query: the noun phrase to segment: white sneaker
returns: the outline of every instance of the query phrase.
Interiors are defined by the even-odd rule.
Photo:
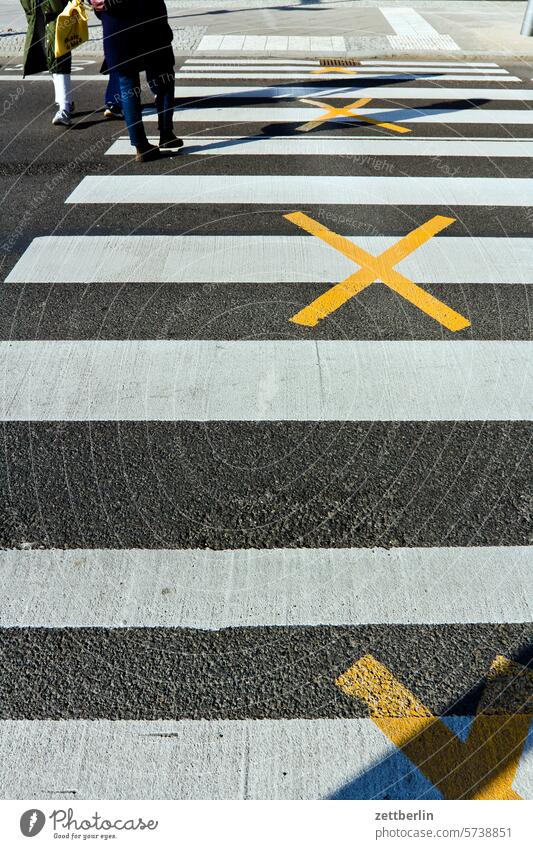
[[[52,124],[58,126],[64,126],[68,127],[72,125],[71,115],[70,111],[59,109],[56,113],[52,121]]]

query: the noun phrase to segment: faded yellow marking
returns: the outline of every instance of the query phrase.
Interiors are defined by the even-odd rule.
[[[344,107],[334,107],[327,103],[306,98],[300,98],[300,102],[324,108],[326,111],[325,115],[318,119],[309,122],[297,128],[297,131],[307,132],[334,118],[341,117],[346,117],[394,131],[400,133],[409,133],[411,130],[396,124],[378,120],[366,115],[350,111],[362,107],[371,102],[371,98],[362,98]]]
[[[329,67],[322,67],[318,69],[314,69],[310,72],[313,74],[338,73],[353,75],[358,74],[358,69],[354,68],[338,66],[333,66]]]
[[[360,270],[341,281],[291,318],[291,322],[306,326],[314,326],[368,286],[378,279],[449,330],[457,331],[470,326],[470,321],[427,292],[392,267],[452,223],[456,220],[443,216],[435,216],[403,237],[395,244],[376,257],[370,254],[347,239],[331,231],[323,225],[301,212],[294,212],[283,217],[326,243],[360,266]]]
[[[521,665],[502,656],[497,656],[493,662],[487,676],[487,684],[480,700],[478,712],[488,715],[506,715],[520,713],[533,714],[533,672]]]
[[[492,664],[485,690],[468,738],[465,744],[381,664],[370,655],[365,655],[336,680],[337,685],[347,696],[360,699],[368,706],[372,720],[380,729],[440,791],[446,799],[511,800],[522,799],[512,787],[533,713],[533,674],[526,668],[499,656]],[[493,711],[495,695],[499,698],[498,711]],[[510,705],[518,711],[503,710]]]

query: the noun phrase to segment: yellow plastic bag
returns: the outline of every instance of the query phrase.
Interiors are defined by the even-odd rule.
[[[88,24],[88,14],[83,5],[82,0],[70,0],[66,7],[58,16],[56,20],[55,49],[55,57],[58,58],[73,50],[89,39]]]

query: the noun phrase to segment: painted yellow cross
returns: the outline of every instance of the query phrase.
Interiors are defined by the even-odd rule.
[[[338,73],[353,75],[357,74],[358,72],[356,68],[352,67],[331,66],[329,67],[322,67],[318,69],[314,69],[310,72],[313,74]]]
[[[533,711],[533,675],[528,669],[501,656],[496,657],[489,672],[487,685],[467,740],[464,744],[452,731],[392,675],[390,671],[370,655],[365,655],[336,680],[337,686],[348,696],[360,699],[369,707],[371,719],[380,729],[440,791],[445,799],[514,800],[522,798],[513,790],[512,785],[528,733]]]
[[[327,113],[320,118],[309,122],[297,128],[297,131],[307,132],[334,118],[345,117],[384,128],[399,133],[409,133],[411,130],[396,124],[382,121],[360,113],[352,112],[351,110],[362,107],[369,103],[372,98],[362,98],[344,107],[333,107],[327,103],[301,97],[300,102],[324,108]]]
[[[424,224],[416,228],[378,256],[373,256],[346,238],[335,233],[302,212],[294,212],[283,217],[326,243],[360,266],[360,270],[341,281],[296,314],[289,321],[306,326],[316,326],[320,320],[326,317],[378,279],[418,308],[451,331],[458,331],[470,326],[470,321],[427,292],[392,267],[398,263],[438,233],[453,223],[456,219],[436,215]]]

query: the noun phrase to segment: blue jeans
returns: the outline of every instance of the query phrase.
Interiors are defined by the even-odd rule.
[[[118,71],[110,71],[105,97],[105,107],[117,106],[121,106],[121,101],[120,78]]]
[[[112,69],[109,74],[104,103],[106,107],[117,106],[122,107],[120,84],[120,76],[118,71]],[[149,84],[155,97],[156,92],[153,86],[153,81],[149,80]]]
[[[141,91],[139,72],[119,72],[120,91],[123,111],[131,143],[134,147],[143,149],[149,146],[142,120]],[[156,104],[158,115],[158,124],[160,135],[166,135],[172,133],[173,127],[174,94],[175,83],[173,70],[164,71],[147,68],[146,73],[149,85],[156,98]]]

